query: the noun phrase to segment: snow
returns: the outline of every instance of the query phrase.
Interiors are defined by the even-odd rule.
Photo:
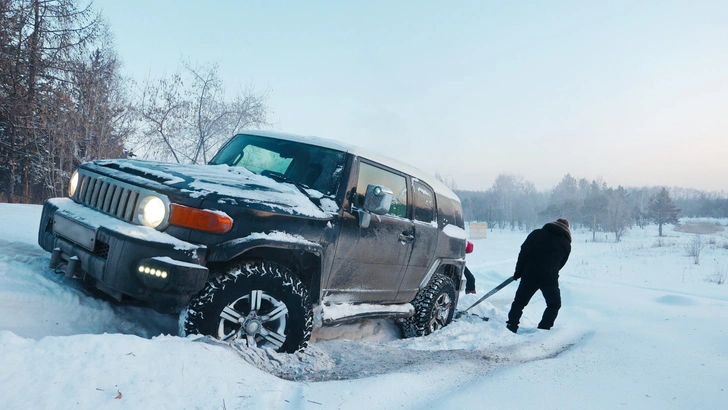
[[[265,239],[272,241],[294,243],[309,246],[319,246],[319,245],[306,239],[302,236],[279,231],[273,231],[269,233],[259,232],[252,233],[245,237],[229,241],[228,244],[232,245],[245,243],[251,241]]]
[[[162,257],[154,257],[151,259],[170,265],[177,266],[187,268],[199,269],[201,265],[197,264],[176,260],[166,256]]]
[[[409,303],[401,305],[385,305],[363,304],[338,303],[334,304],[323,306],[323,319],[335,321],[339,319],[363,314],[369,312],[374,312],[405,313],[414,312],[414,307]]]
[[[130,160],[116,160],[99,160],[94,163],[101,166],[113,164],[123,170],[132,170],[164,181],[164,184],[179,188],[192,197],[203,197],[213,194],[230,197],[238,200],[262,203],[288,213],[304,215],[316,218],[331,218],[330,205],[326,212],[320,209],[292,183],[281,183],[268,177],[256,174],[242,167],[231,167],[227,165],[205,165],[168,163],[152,161]],[[143,186],[149,186],[151,181],[129,174],[124,177]],[[325,196],[320,192],[309,188],[306,192],[316,198],[321,198]],[[183,175],[193,180],[187,182],[179,175]],[[184,189],[188,187],[194,190]]]
[[[574,231],[573,253],[561,276],[563,306],[554,328],[546,332],[535,329],[545,304],[538,293],[526,309],[518,335],[506,330],[504,324],[517,284],[510,285],[471,310],[489,321],[470,315],[425,338],[404,339],[390,320],[368,320],[316,330],[308,351],[290,355],[220,343],[203,337],[176,337],[177,318],[137,306],[122,305],[88,293],[78,283],[46,269],[50,255],[36,245],[40,206],[0,204],[0,408],[239,409],[438,409],[461,408],[537,409],[545,408],[580,409],[648,408],[653,409],[723,409],[728,401],[728,284],[715,284],[715,279],[728,272],[728,237],[725,231],[707,236],[698,266],[683,248],[694,236],[665,228],[667,238],[658,239],[656,226],[630,229],[618,244],[600,234],[595,244],[587,231]],[[477,295],[461,295],[460,309],[468,306],[513,273],[518,251],[528,232],[493,230],[486,239],[474,240],[476,251],[465,258],[477,281]]]
[[[454,225],[449,224],[444,226],[443,231],[444,234],[452,238],[459,239],[463,239],[463,240],[467,238],[466,233],[464,229]]]

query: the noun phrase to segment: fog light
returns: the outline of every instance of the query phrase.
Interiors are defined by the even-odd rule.
[[[148,275],[164,279],[168,278],[169,274],[167,271],[165,271],[148,266],[144,265],[139,265],[138,270],[138,272]]]

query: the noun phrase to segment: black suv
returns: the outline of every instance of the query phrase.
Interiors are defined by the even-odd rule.
[[[259,131],[235,135],[207,165],[185,165],[126,159],[85,162],[70,179],[69,198],[53,198],[45,202],[39,232],[39,245],[51,254],[50,267],[70,278],[75,277],[120,301],[131,298],[142,301],[161,312],[180,312],[180,334],[207,334],[222,340],[244,339],[250,346],[265,346],[290,353],[306,346],[313,327],[365,317],[395,317],[406,337],[426,335],[451,322],[461,286],[466,244],[461,204],[457,196],[441,182],[397,161],[331,140]]]

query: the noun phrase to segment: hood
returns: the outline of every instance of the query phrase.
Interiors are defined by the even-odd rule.
[[[334,201],[324,197],[320,192],[308,189],[305,194],[294,184],[281,182],[254,173],[242,167],[231,167],[227,165],[209,165],[179,164],[139,160],[120,159],[116,160],[101,160],[92,162],[114,177],[136,185],[150,187],[150,181],[172,189],[192,198],[242,201],[243,202],[263,204],[282,212],[318,218],[329,217],[332,211],[331,206],[321,206],[322,201],[325,205]],[[109,172],[114,169],[121,172]]]
[[[544,225],[542,229],[544,229],[556,235],[561,236],[567,239],[571,244],[572,240],[570,230],[567,226],[562,223],[557,221],[558,222],[549,222]]]

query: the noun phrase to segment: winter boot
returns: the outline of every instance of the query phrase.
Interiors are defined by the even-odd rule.
[[[517,334],[518,326],[519,325],[515,325],[508,323],[507,322],[506,328],[515,334]]]

